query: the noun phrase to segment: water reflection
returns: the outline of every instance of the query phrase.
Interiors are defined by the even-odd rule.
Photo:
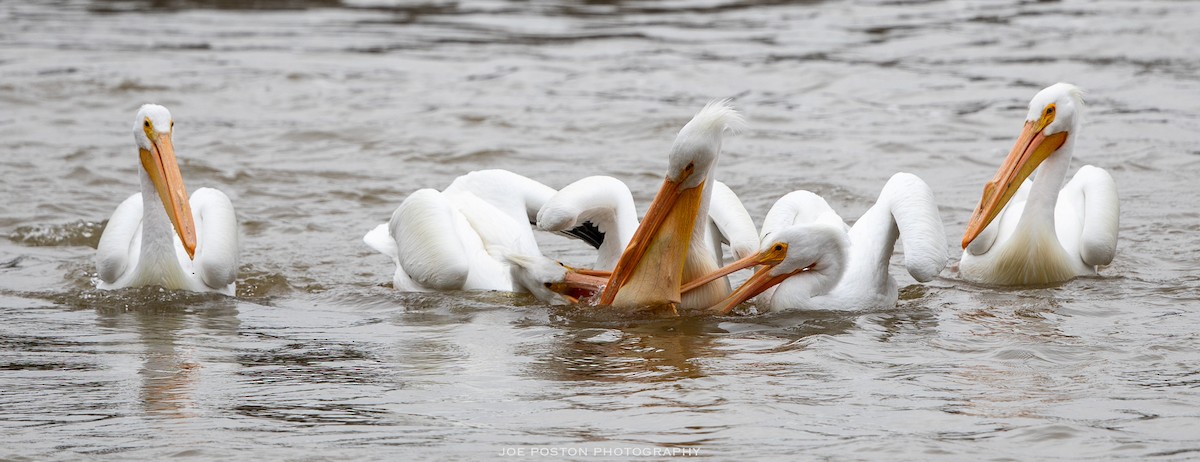
[[[566,329],[559,335],[533,369],[536,377],[562,381],[639,382],[667,382],[682,379],[705,377],[703,362],[722,356],[722,352],[716,348],[716,336],[712,335],[713,321],[694,319],[677,320],[645,321],[629,327],[619,328],[592,327]]]
[[[954,331],[942,332],[936,344],[940,348],[967,354],[970,360],[960,362],[947,378],[961,398],[943,408],[948,412],[997,419],[1041,417],[1047,408],[1070,400],[1089,385],[1084,371],[1095,355],[1104,349],[1097,346],[1085,347],[1078,337],[1063,332],[1062,319],[1072,316],[1060,307],[1064,303],[1059,298],[1062,284],[1042,289],[1019,290],[979,287],[967,295],[971,303],[961,306],[982,307],[957,309],[949,313],[957,319],[942,324],[954,327]]]
[[[102,330],[135,333],[141,350],[137,355],[143,360],[137,374],[141,377],[140,397],[142,406],[148,415],[176,418],[197,417],[195,394],[197,385],[202,379],[205,366],[214,359],[199,359],[189,341],[180,339],[203,335],[203,342],[219,342],[236,338],[240,324],[235,299],[219,296],[168,291],[157,288],[141,288],[99,293],[104,300],[121,302],[97,308],[96,326]]]

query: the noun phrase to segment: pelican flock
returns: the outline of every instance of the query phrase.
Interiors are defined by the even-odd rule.
[[[1064,187],[1077,135],[1082,123],[1083,104],[1081,91],[1072,84],[1059,83],[1039,91],[1031,101],[1022,132],[994,178],[986,184],[983,195],[971,218],[962,240],[963,251],[959,267],[960,273],[965,280],[1000,285],[1023,285],[1061,282],[1083,275],[1095,274],[1097,265],[1108,265],[1115,255],[1119,216],[1119,204],[1115,182],[1105,170],[1085,164]],[[1036,170],[1038,175],[1031,181],[1026,179]]]
[[[96,259],[100,290],[155,285],[166,288],[234,295],[238,256],[238,226],[232,203],[223,192],[210,188],[198,188],[189,199],[174,153],[172,116],[164,106],[148,104],[140,108],[134,121],[133,132],[140,159],[139,177],[142,191],[134,194],[121,203],[113,213],[99,241]]]
[[[820,198],[808,192],[793,192],[777,202],[765,219],[762,236],[736,194],[715,177],[725,135],[739,131],[745,122],[726,99],[707,104],[681,129],[671,147],[663,183],[641,221],[637,219],[633,195],[623,182],[608,176],[585,177],[556,192],[538,182],[540,194],[516,194],[537,199],[523,207],[512,207],[522,218],[532,216],[528,223],[544,231],[561,232],[587,225],[596,231],[597,257],[591,269],[566,268],[541,254],[534,244],[515,246],[494,241],[473,245],[479,256],[493,250],[486,263],[474,264],[460,258],[464,274],[507,263],[509,272],[497,267],[488,271],[509,279],[492,290],[525,290],[552,304],[566,302],[672,314],[727,313],[738,304],[763,292],[761,305],[768,309],[860,309],[895,304],[899,287],[887,271],[897,238],[903,240],[909,271],[918,281],[929,281],[947,262],[946,242],[940,216],[929,187],[915,175],[897,174],[887,183],[877,203],[851,228]],[[437,268],[447,266],[442,260],[455,252],[420,253],[436,246],[432,238],[452,241],[444,231],[404,237],[404,214],[411,200],[436,193],[417,191],[394,212],[389,240],[382,224],[363,238],[368,244],[397,260],[397,288],[412,290],[405,280],[406,257]],[[756,275],[736,291],[730,287],[728,274],[757,264],[766,265],[759,273],[778,271],[799,258],[806,247],[819,252],[819,258],[786,273],[785,277]],[[533,237],[523,219],[508,222],[509,234]],[[432,217],[448,215],[426,214],[414,226],[429,224],[433,230],[450,230],[450,224],[436,222]],[[737,261],[723,268],[723,244],[727,244]],[[408,240],[412,250],[401,250],[393,243]],[[456,282],[452,289],[477,288]],[[793,251],[769,252],[776,245]],[[811,284],[820,275],[827,284]]]
[[[539,183],[539,194],[516,194],[537,199],[513,207],[502,234],[493,221],[466,218],[463,204],[449,199],[438,210],[456,209],[457,213],[421,214],[420,221],[403,217],[410,201],[433,200],[434,191],[413,193],[396,211],[386,233],[383,224],[363,239],[397,261],[396,288],[419,291],[432,285],[408,283],[403,275],[407,266],[457,267],[464,282],[472,271],[489,271],[503,282],[489,286],[455,282],[443,288],[529,291],[545,301],[670,314],[725,314],[752,299],[761,311],[808,310],[862,310],[895,305],[900,287],[888,269],[898,240],[902,245],[906,270],[918,283],[937,277],[949,260],[944,227],[931,188],[915,174],[897,173],[883,187],[876,202],[851,226],[822,198],[806,190],[789,193],[776,202],[763,220],[761,235],[735,193],[715,178],[725,136],[740,131],[746,123],[726,99],[709,103],[682,127],[670,149],[663,183],[640,221],[632,194],[622,181],[606,176],[585,177],[556,191]],[[1025,130],[995,180],[989,184],[967,230],[960,267],[963,279],[994,284],[1031,284],[1059,281],[1094,271],[1095,266],[1110,262],[1114,253],[1117,209],[1115,186],[1105,171],[1087,165],[1062,188],[1082,110],[1080,91],[1071,85],[1058,83],[1035,96]],[[532,238],[531,229],[580,235],[598,249],[592,268],[569,268],[542,254]],[[431,237],[446,238],[454,228],[471,237],[469,246],[480,262],[454,257],[461,265],[438,263],[461,249],[441,250]],[[728,275],[758,266],[742,286],[731,288]],[[727,244],[736,261],[724,266],[722,244]],[[441,231],[405,230],[409,221]],[[464,223],[495,227],[464,232]],[[1039,164],[1043,171],[1032,181],[1024,181]],[[486,234],[511,236],[505,239],[486,239]],[[398,250],[405,239],[411,248]]]
[[[666,315],[728,314],[743,303],[753,302],[760,311],[811,310],[864,310],[892,306],[898,300],[899,284],[890,272],[890,261],[900,241],[907,271],[919,283],[938,277],[949,258],[942,218],[930,187],[916,175],[898,172],[887,181],[874,204],[850,226],[823,198],[805,190],[783,195],[763,218],[761,232],[734,191],[716,178],[725,137],[743,130],[745,121],[726,99],[705,104],[679,131],[668,153],[663,183],[639,221],[632,192],[621,180],[606,176],[585,177],[558,190],[509,170],[480,170],[461,175],[442,190],[420,189],[406,196],[388,221],[367,232],[362,241],[394,262],[393,288],[404,291],[476,290],[529,292],[545,302]],[[1119,209],[1115,182],[1107,172],[1087,164],[1065,182],[1084,110],[1080,89],[1061,82],[1038,92],[1030,103],[1023,130],[992,181],[988,182],[963,236],[959,273],[964,280],[997,285],[1046,284],[1095,273],[1097,266],[1110,264],[1115,254]],[[231,200],[217,189],[199,188],[189,198],[175,157],[171,114],[165,107],[148,104],[139,108],[134,127],[142,191],[120,203],[99,241],[96,259],[100,289],[158,285],[166,288],[234,294],[238,255],[238,226]],[[535,235],[537,230],[574,237],[596,248],[591,268],[569,267],[542,253]],[[732,272],[754,269],[747,280],[736,288],[729,283]],[[725,264],[725,245],[734,261]]]

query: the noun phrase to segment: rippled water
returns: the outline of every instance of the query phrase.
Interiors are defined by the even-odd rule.
[[[400,455],[471,459],[496,457],[504,448],[699,448],[701,456],[896,459],[1190,458],[1200,454],[1200,221],[1195,177],[1200,168],[1200,4],[1188,2],[665,1],[392,2],[380,0],[136,1],[0,2],[0,173],[0,344],[0,457],[42,459],[108,454],[130,457],[393,459]],[[444,187],[457,175],[479,168],[510,168],[556,187],[597,172],[626,180],[644,208],[659,184],[673,134],[706,100],[731,96],[752,123],[748,132],[727,142],[718,177],[734,188],[759,220],[775,199],[794,189],[814,189],[849,217],[863,212],[893,171],[910,171],[924,178],[936,192],[951,243],[957,242],[980,191],[1015,138],[1028,100],[1038,89],[1061,79],[1085,87],[1089,109],[1074,161],[1109,168],[1121,189],[1122,217],[1117,259],[1097,276],[1025,291],[962,284],[950,268],[931,284],[908,286],[894,309],[862,313],[821,312],[724,319],[618,322],[585,321],[525,297],[490,293],[402,294],[389,289],[392,265],[359,239],[417,187]],[[129,125],[138,105],[151,101],[167,105],[178,123],[174,141],[188,187],[216,186],[233,198],[242,224],[243,246],[238,298],[167,292],[152,288],[107,292],[92,290],[92,255],[104,219],[138,185]],[[548,254],[585,264],[589,252],[572,241],[542,235]],[[914,282],[897,266],[893,272],[904,286]]]

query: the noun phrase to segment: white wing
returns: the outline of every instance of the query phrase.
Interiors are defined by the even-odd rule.
[[[126,272],[135,268],[137,263],[136,258],[137,249],[140,244],[141,223],[143,215],[143,203],[140,192],[132,195],[120,204],[112,214],[102,234],[97,249],[96,263],[99,277],[103,281],[109,284],[115,284]]]
[[[929,281],[941,271],[948,259],[948,252],[945,233],[936,204],[927,185],[916,176],[906,173],[897,173],[891,177],[882,189],[877,200],[856,222],[849,233],[852,244],[845,282],[850,280],[867,282],[872,285],[894,284],[888,271],[897,240],[903,242],[906,268],[913,278],[921,282]]]
[[[364,243],[379,252],[391,258],[396,267],[393,279],[393,287],[397,290],[409,292],[424,292],[429,290],[414,282],[405,272],[400,262],[399,253],[399,248],[389,231],[389,223],[383,223],[374,228],[363,237]]]
[[[484,248],[497,260],[502,260],[502,255],[493,254],[492,248],[502,248],[509,252],[525,255],[541,255],[531,228],[524,215],[513,217],[496,207],[490,202],[472,193],[466,192],[443,193],[470,226],[473,231],[479,238]]]
[[[421,189],[410,194],[394,212],[389,222],[389,232],[398,248],[399,264],[404,273],[422,286],[440,290],[454,290],[462,288],[470,272],[470,263],[463,245],[457,237],[458,224],[455,210],[442,194],[432,189]]]
[[[464,192],[470,193],[483,200],[512,218],[528,225],[536,223],[537,214],[543,205],[557,192],[553,189],[537,181],[510,171],[499,169],[490,169],[470,172],[456,178],[442,193],[451,196]]]
[[[1070,250],[1078,249],[1078,253],[1083,262],[1091,266],[1109,264],[1115,255],[1119,223],[1119,203],[1116,185],[1111,175],[1105,170],[1089,165],[1084,165],[1060,193],[1056,207],[1056,226],[1058,236],[1064,247]]]
[[[222,289],[235,282],[238,266],[239,243],[237,218],[231,201],[223,192],[212,188],[198,188],[189,199],[197,229],[197,244],[193,262],[198,274],[207,286],[217,289]]]
[[[890,204],[891,213],[899,233],[899,237],[904,247],[905,263],[907,270],[917,281],[927,282],[937,275],[945,266],[949,258],[945,230],[932,191],[925,182],[915,175],[904,173],[896,173],[885,185],[880,195],[881,200],[886,197]]]

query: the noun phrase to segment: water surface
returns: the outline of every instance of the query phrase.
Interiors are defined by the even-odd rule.
[[[145,1],[0,2],[0,221],[0,317],[0,458],[50,459],[112,454],[124,458],[394,459],[400,455],[468,459],[491,458],[507,447],[694,448],[713,458],[916,459],[1189,458],[1200,452],[1200,227],[1195,176],[1200,169],[1200,5],[1188,2],[670,1],[391,2],[383,0]],[[726,143],[719,173],[759,221],[776,198],[799,188],[818,192],[849,218],[864,212],[892,172],[911,171],[932,185],[953,247],[982,189],[1018,133],[1028,98],[1060,79],[1085,87],[1088,110],[1073,164],[1107,168],[1119,184],[1122,208],[1118,258],[1097,276],[1024,291],[962,284],[951,268],[931,284],[907,286],[897,307],[868,312],[820,312],[699,320],[608,322],[581,320],[522,296],[488,293],[406,294],[390,290],[391,263],[359,240],[418,187],[443,187],[460,174],[480,168],[508,168],[559,188],[584,175],[608,174],[628,182],[643,210],[658,186],[673,135],[706,100],[732,96],[752,128]],[[94,246],[104,221],[121,200],[139,189],[129,123],[144,101],[167,105],[177,121],[175,144],[188,187],[219,187],[234,200],[242,224],[242,264],[237,298],[139,289],[103,293],[92,288]],[[576,265],[589,262],[589,250],[572,241],[541,234],[546,252]],[[904,287],[913,283],[896,255],[893,272]]]

